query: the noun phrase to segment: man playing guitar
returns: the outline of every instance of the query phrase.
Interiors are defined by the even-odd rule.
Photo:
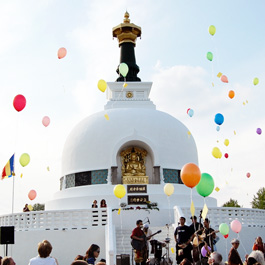
[[[137,265],[144,265],[146,264],[147,256],[147,248],[145,242],[144,233],[141,228],[143,227],[143,225],[142,220],[137,220],[136,224],[136,228],[134,228],[132,232],[131,237],[132,240],[136,240],[136,242],[139,242],[139,247],[134,247],[135,256],[134,257],[136,264]]]

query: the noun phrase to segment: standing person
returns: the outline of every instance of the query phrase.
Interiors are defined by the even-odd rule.
[[[199,261],[200,257],[201,249],[203,245],[203,237],[201,236],[203,228],[202,223],[201,225],[201,214],[200,216],[200,220],[198,223],[197,221],[197,217],[195,216],[191,216],[192,224],[189,226],[191,235],[192,235],[193,243],[192,248],[193,246],[192,253],[193,261],[194,263],[198,261]]]
[[[50,257],[50,254],[52,250],[52,246],[49,241],[45,240],[41,241],[43,242],[38,243],[38,251],[39,255],[38,256],[31,259],[30,258],[29,265],[40,265],[38,264],[47,265],[57,265],[57,260],[54,258]]]
[[[265,252],[264,244],[261,237],[259,237],[261,236],[257,237],[253,246],[252,250],[259,250],[263,252],[264,254]]]
[[[207,218],[205,218],[204,223],[204,229],[203,231],[205,238],[204,240],[209,247],[210,247],[212,252],[214,251],[214,239],[216,239],[216,235],[214,231],[214,229],[210,228],[210,220]]]
[[[243,265],[242,261],[239,254],[237,250],[239,246],[240,243],[238,239],[234,239],[231,241],[232,247],[230,250],[228,257],[228,265]]]
[[[94,200],[92,206],[92,208],[98,208],[97,201],[98,200]]]
[[[100,252],[100,247],[98,245],[94,244],[92,244],[87,251],[85,256],[84,259],[88,264],[92,264],[95,265],[96,258],[99,256]]]
[[[134,259],[136,263],[136,265],[146,265],[147,255],[147,249],[145,239],[145,235],[141,228],[143,227],[143,225],[142,220],[137,220],[136,224],[136,228],[134,228],[130,237],[131,237],[132,241],[132,245],[134,249],[134,253],[135,253]]]
[[[152,232],[151,229],[150,229],[148,224],[147,223],[143,225],[143,231],[146,237],[146,245],[147,251],[146,249],[147,253],[147,260],[149,257],[149,250],[150,240],[152,239],[151,234],[152,236]]]
[[[102,199],[100,203],[100,207],[102,208],[106,208],[107,206],[105,199]]]
[[[8,256],[6,257],[4,257],[1,262],[1,265],[16,265],[16,263],[14,261],[12,257]]]
[[[179,221],[179,225],[176,229],[174,235],[174,236],[176,243],[176,258],[177,264],[180,264],[183,259],[186,258],[191,262],[192,262],[191,252],[192,248],[191,244],[190,243],[191,239],[192,239],[189,227],[186,224],[185,226],[185,221],[186,221],[185,217],[180,217]]]

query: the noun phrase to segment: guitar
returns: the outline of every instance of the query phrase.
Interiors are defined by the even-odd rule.
[[[142,241],[134,239],[131,240],[131,247],[132,245],[133,249],[138,250],[142,250],[146,245],[146,241],[152,237],[153,236],[162,232],[162,230],[160,230],[155,233],[147,237],[146,236],[145,234],[139,237],[139,238],[143,238],[144,240]]]

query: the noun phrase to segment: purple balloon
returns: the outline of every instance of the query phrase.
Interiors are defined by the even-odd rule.
[[[262,131],[261,128],[257,128],[256,131],[257,134],[261,135]]]
[[[206,257],[207,253],[207,251],[204,245],[201,250],[201,253],[203,257]],[[211,249],[208,245],[208,248],[211,252]]]

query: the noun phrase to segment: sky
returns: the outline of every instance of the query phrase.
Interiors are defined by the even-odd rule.
[[[103,109],[107,101],[105,95],[97,89],[97,83],[100,78],[110,82],[116,81],[120,53],[117,40],[112,38],[112,28],[122,22],[125,11],[129,11],[131,22],[142,28],[142,38],[137,40],[135,51],[137,64],[140,68],[140,80],[153,82],[150,98],[156,105],[157,109],[168,113],[186,125],[196,141],[198,152],[200,170],[212,175],[219,190],[210,195],[217,198],[219,207],[231,198],[235,199],[242,207],[248,207],[258,189],[265,186],[264,176],[265,170],[265,111],[264,105],[265,91],[265,21],[264,12],[265,4],[263,0],[250,1],[234,0],[215,1],[177,0],[119,0],[55,1],[51,0],[27,1],[11,0],[0,2],[0,131],[0,166],[4,166],[13,153],[16,153],[16,176],[14,184],[14,212],[20,212],[25,204],[44,203],[52,198],[53,194],[59,190],[59,180],[61,176],[61,160],[64,143],[71,130],[84,118]],[[12,178],[0,181],[0,214],[11,214],[13,182]],[[20,112],[14,111],[13,100],[17,94],[23,94],[28,102],[25,109]],[[223,155],[228,152],[229,158],[216,159],[212,156],[212,147],[219,147]],[[28,166],[22,167],[19,163],[19,156],[24,153],[29,153],[31,160]],[[216,113],[222,113],[225,121],[217,132],[214,118]],[[65,47],[68,51],[66,57],[60,60],[56,57],[59,47]],[[33,189],[37,191],[37,197],[32,202],[28,198],[28,192]],[[49,116],[51,121],[47,128],[42,125],[43,116]],[[228,77],[228,83],[224,83],[216,76],[220,72]],[[207,30],[210,25],[216,26],[216,34],[212,37]],[[213,52],[213,62],[206,59],[207,52]],[[228,90],[233,90],[236,94],[232,100],[228,97]],[[187,115],[188,107],[194,110],[193,118]],[[254,77],[259,77],[259,84],[254,87],[253,82]],[[260,127],[264,132],[260,136],[255,132]],[[229,146],[224,145],[224,139],[229,139]],[[245,177],[250,172],[250,178]]]

